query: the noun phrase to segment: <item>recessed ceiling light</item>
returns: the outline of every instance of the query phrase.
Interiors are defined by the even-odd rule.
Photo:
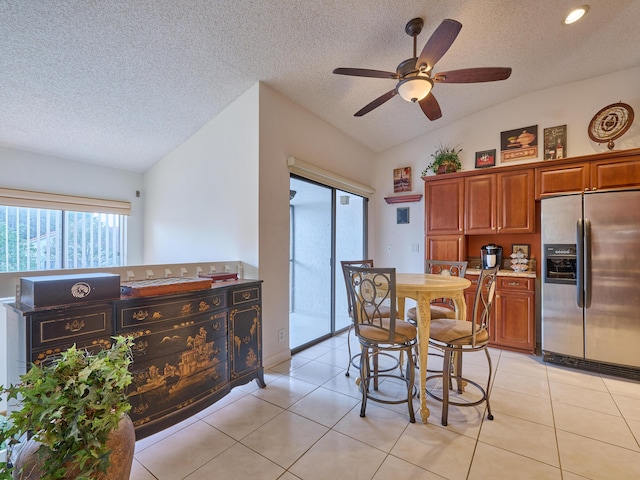
[[[579,7],[573,9],[563,20],[563,24],[567,25],[575,23],[579,20],[587,13],[589,9],[589,5],[586,4]]]

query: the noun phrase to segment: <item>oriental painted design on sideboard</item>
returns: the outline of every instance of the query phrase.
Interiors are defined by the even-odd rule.
[[[246,371],[253,371],[259,364],[261,356],[260,312],[261,310],[259,305],[253,305],[243,309],[232,309],[230,312],[231,337],[234,343],[234,355],[232,356],[233,362],[231,372],[231,379],[241,377]]]
[[[162,417],[173,409],[180,408],[207,397],[223,386],[228,376],[226,321],[227,313],[223,311],[216,314],[208,315],[205,321],[189,321],[168,326],[136,340],[135,345],[141,345],[141,348],[134,348],[133,380],[128,393],[132,408],[131,415],[135,425],[143,424]],[[147,350],[154,352],[154,359],[146,361],[144,359]]]

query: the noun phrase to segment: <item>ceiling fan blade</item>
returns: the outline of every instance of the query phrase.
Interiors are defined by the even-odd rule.
[[[512,69],[507,67],[489,67],[481,68],[473,68],[454,70],[446,72],[440,72],[434,75],[433,78],[434,82],[445,83],[470,83],[487,82],[504,80],[510,77]]]
[[[362,116],[383,104],[395,96],[397,92],[393,89],[372,101],[360,110],[353,115],[357,117]]]
[[[399,79],[398,73],[385,71],[377,70],[365,69],[353,68],[337,68],[333,70],[333,74],[349,75],[354,76],[369,77],[376,78]]]
[[[432,92],[430,92],[426,97],[419,101],[419,104],[424,114],[431,120],[436,120],[442,117],[442,113],[439,105]]]
[[[423,65],[432,68],[449,49],[458,35],[462,27],[461,23],[457,21],[449,19],[445,19],[438,27],[431,36],[425,45],[415,66],[419,68]]]

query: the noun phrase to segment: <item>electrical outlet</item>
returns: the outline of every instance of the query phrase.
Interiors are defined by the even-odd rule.
[[[283,329],[279,329],[278,332],[278,342],[284,342],[285,340],[285,330]]]
[[[411,252],[415,253],[419,253],[419,244],[411,244]]]
[[[387,247],[387,252],[392,252],[392,244],[388,244]]]

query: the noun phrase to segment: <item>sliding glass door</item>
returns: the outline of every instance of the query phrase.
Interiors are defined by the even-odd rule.
[[[338,190],[336,190],[337,201],[335,211],[335,254],[334,269],[336,273],[334,288],[334,306],[335,332],[348,327],[351,320],[348,314],[346,291],[346,287],[343,277],[340,262],[344,260],[357,260],[365,258],[365,198]]]
[[[328,337],[347,327],[349,323],[344,282],[339,261],[364,258],[365,246],[365,225],[366,203],[365,198],[293,176],[290,181],[290,334],[290,347],[294,352]]]

